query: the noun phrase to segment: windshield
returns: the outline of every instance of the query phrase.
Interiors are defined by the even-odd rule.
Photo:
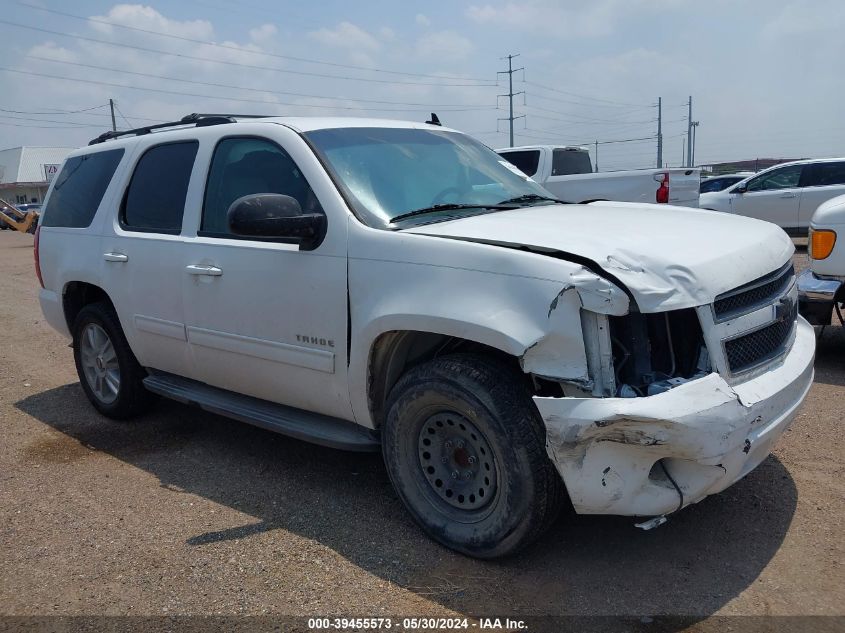
[[[305,136],[328,166],[335,180],[353,206],[358,217],[370,227],[389,228],[449,219],[470,214],[493,212],[483,207],[521,196],[551,196],[548,192],[486,146],[464,134],[433,129],[379,128],[339,128],[307,132]],[[391,224],[390,219],[416,210],[427,209],[438,205],[449,206]]]

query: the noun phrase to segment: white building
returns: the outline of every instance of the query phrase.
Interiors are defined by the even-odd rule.
[[[64,147],[39,147],[26,146],[0,150],[0,197],[7,202],[14,204],[43,202],[50,182],[57,172],[65,158],[74,148]]]

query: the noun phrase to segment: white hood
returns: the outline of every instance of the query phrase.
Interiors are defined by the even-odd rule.
[[[762,276],[784,265],[795,251],[792,241],[777,225],[749,218],[680,207],[616,202],[599,202],[586,205],[545,205],[473,216],[407,229],[406,232],[512,246],[525,246],[587,258],[618,279],[630,290],[642,312],[653,312],[711,304],[716,296]]]

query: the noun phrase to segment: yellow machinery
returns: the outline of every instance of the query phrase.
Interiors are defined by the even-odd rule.
[[[39,212],[35,210],[24,212],[20,210],[0,197],[0,225],[6,225],[23,233],[34,233],[38,224]]]

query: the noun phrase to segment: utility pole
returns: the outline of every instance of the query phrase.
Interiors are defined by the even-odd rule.
[[[116,132],[116,125],[114,107],[114,101],[110,97],[109,102],[111,112],[112,130]]]
[[[693,127],[692,116],[692,97],[689,95],[688,108],[688,130],[686,148],[686,166],[690,168],[692,161],[692,131]]]
[[[515,119],[522,118],[526,115],[520,115],[514,118],[513,103],[513,96],[520,94],[524,94],[524,91],[513,93],[513,83],[512,79],[513,73],[524,69],[524,67],[515,69],[512,66],[512,59],[520,55],[514,55],[509,54],[506,59],[508,60],[508,71],[498,71],[496,75],[503,74],[508,74],[509,88],[509,93],[502,95],[496,97],[508,97],[509,101],[509,116],[505,119],[501,118],[497,120],[505,120],[509,121],[509,146],[514,147],[514,128],[513,123]]]
[[[686,139],[682,137],[682,153],[681,166],[684,166],[685,161],[686,145]]]
[[[657,144],[657,168],[663,168],[663,146],[662,123],[662,97],[658,98]]]
[[[597,139],[595,142],[595,173],[599,172],[598,152],[598,148],[599,142]]]
[[[692,138],[691,143],[692,147],[691,154],[691,161],[689,166],[692,167],[695,165],[695,159],[696,137],[696,132],[699,122],[694,120],[691,125],[692,125]]]

